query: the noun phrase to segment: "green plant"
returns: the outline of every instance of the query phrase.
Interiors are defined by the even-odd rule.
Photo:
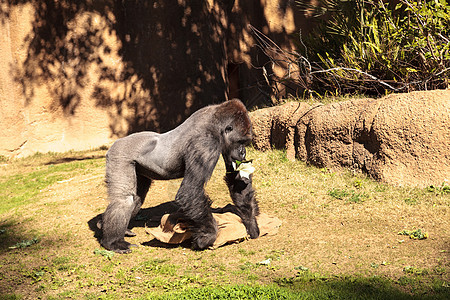
[[[405,199],[404,198],[404,202],[409,205],[415,205],[417,204],[417,200],[414,198],[409,197]]]
[[[24,240],[15,244],[15,245],[9,247],[9,249],[19,249],[28,247],[39,242],[39,240],[38,238],[34,238],[30,240]]]
[[[49,268],[45,266],[41,266],[43,267],[39,267],[32,270],[26,271],[24,271],[24,275],[27,277],[31,278],[33,284],[38,282],[42,280],[44,275],[49,272]]]
[[[428,233],[426,232],[421,232],[423,231],[419,228],[420,229],[409,231],[411,230],[404,230],[398,233],[400,235],[404,235],[408,236],[412,239],[420,240],[428,238]]]
[[[282,250],[271,250],[270,253],[265,256],[265,259],[268,260],[268,259],[273,260],[280,260],[284,254],[285,252]]]
[[[318,24],[308,36],[302,36],[298,51],[310,60],[310,84],[307,88],[319,94],[359,93],[382,94],[386,91],[403,91],[445,88],[450,84],[450,6],[447,0],[426,1],[420,0],[412,1],[402,0],[395,6],[382,1],[358,0],[323,0],[313,5],[308,1],[298,0],[299,9],[315,17]],[[298,62],[304,64],[303,59]]]
[[[364,199],[364,198],[368,197],[364,192],[356,193],[358,192],[352,191],[351,195],[348,200],[349,202],[358,203],[362,202]]]
[[[110,251],[102,249],[95,249],[94,252],[94,254],[103,256],[110,260],[111,260],[115,253],[112,251]]]
[[[432,185],[426,188],[428,192],[433,193],[437,195],[441,195],[450,194],[450,186],[445,182],[440,185],[442,186],[436,186]]]
[[[345,191],[345,190],[333,188],[332,190],[328,191],[328,195],[336,199],[343,200],[349,195],[349,192]]]
[[[361,189],[363,187],[363,183],[361,179],[355,179],[353,182],[353,186],[358,189]]]
[[[415,267],[411,266],[406,266],[403,270],[404,272],[408,274],[419,275],[424,275],[428,274],[428,271],[425,269]]]
[[[349,191],[342,189],[333,188],[333,189],[328,191],[328,195],[336,199],[341,200],[346,200],[349,202],[355,203],[359,203],[363,201],[364,199],[368,197],[368,195],[364,192],[357,192],[353,190]]]
[[[241,255],[246,256],[254,255],[256,252],[253,250],[248,250],[244,249],[240,248],[242,249],[238,249],[238,251]]]

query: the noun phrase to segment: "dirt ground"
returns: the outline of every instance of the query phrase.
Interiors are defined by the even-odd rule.
[[[188,245],[167,246],[154,241],[145,231],[145,226],[156,226],[163,213],[170,212],[180,181],[158,181],[153,184],[133,230],[138,235],[128,240],[139,245],[130,255],[115,255],[111,262],[116,268],[133,268],[140,262],[151,259],[167,260],[178,268],[179,272],[221,284],[234,283],[271,283],[280,278],[287,278],[297,275],[299,267],[306,267],[312,272],[331,276],[344,275],[381,276],[397,281],[405,277],[450,285],[450,196],[414,189],[392,187],[377,183],[361,175],[352,175],[347,171],[334,171],[319,169],[281,159],[280,155],[251,150],[249,156],[253,158],[256,169],[253,180],[257,191],[261,211],[281,219],[283,223],[277,234],[201,252],[189,250]],[[58,256],[70,257],[76,265],[82,265],[88,275],[65,283],[64,289],[77,289],[77,281],[99,280],[105,276],[103,268],[107,262],[93,252],[101,248],[93,230],[96,218],[107,206],[103,159],[99,153],[84,154],[76,159],[91,157],[98,162],[83,172],[59,181],[40,191],[35,202],[12,209],[0,216],[0,228],[6,228],[11,234],[0,249],[2,279],[0,289],[32,298],[37,295],[57,293],[48,288],[40,291],[27,273],[46,265]],[[230,202],[223,179],[224,169],[220,160],[206,191],[214,201],[213,207],[222,207]],[[331,197],[329,191],[335,187],[361,193],[361,201],[352,202]],[[46,167],[42,163],[20,166],[2,165],[0,176],[10,175],[18,171],[25,172]],[[20,251],[6,248],[19,241],[37,236],[41,240],[37,245]],[[424,240],[416,240],[398,234],[402,229],[418,229],[426,231],[430,237]],[[85,285],[85,291],[97,292],[105,287]],[[271,257],[270,266],[256,267],[259,262]],[[69,157],[53,163],[71,163],[74,159]]]

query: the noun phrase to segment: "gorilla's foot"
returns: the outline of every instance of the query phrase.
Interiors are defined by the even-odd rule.
[[[122,249],[124,250],[120,249],[116,249],[111,251],[114,251],[115,253],[122,254],[128,254],[132,252],[132,250],[130,249]]]
[[[202,226],[202,227],[195,230],[193,230],[193,235],[192,248],[195,250],[202,250],[207,248],[213,245],[217,237],[218,230],[217,225],[214,220],[210,227]]]
[[[217,237],[217,235],[215,234],[209,234],[205,235],[198,235],[193,237],[192,248],[194,250],[203,250],[213,245]]]
[[[108,250],[121,254],[125,254],[130,253],[132,252],[130,248],[130,246],[133,247],[137,247],[137,245],[135,245],[125,241],[126,240],[120,240],[122,241],[118,241],[110,243],[103,241],[101,242],[102,246]]]
[[[129,237],[133,237],[136,236],[136,233],[133,232],[129,229],[127,229],[125,233],[125,236]]]

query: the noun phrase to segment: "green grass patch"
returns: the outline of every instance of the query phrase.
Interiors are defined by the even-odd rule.
[[[433,193],[437,195],[443,195],[450,194],[450,185],[449,185],[445,182],[440,185],[441,186],[436,186],[432,185],[428,187],[427,186],[427,191],[431,193]]]
[[[374,276],[368,278],[355,276],[333,277],[327,277],[308,272],[302,272],[302,274],[292,278],[283,278],[276,280],[276,283],[267,285],[231,285],[211,287],[193,288],[187,288],[181,291],[166,293],[162,295],[157,293],[150,293],[138,299],[156,299],[161,300],[184,299],[346,299],[390,299],[394,300],[411,299],[446,299],[450,294],[446,292],[441,293],[433,291],[424,292],[419,296],[412,295],[401,290],[394,285],[394,282],[388,279]]]
[[[142,263],[136,267],[133,271],[143,273],[141,274],[153,275],[157,274],[162,275],[169,275],[173,276],[177,273],[178,266],[171,264],[165,263],[168,261],[164,259],[151,259],[153,260],[148,260]]]
[[[288,288],[292,291],[295,291],[295,297],[285,299],[445,299],[449,295],[448,291],[443,294],[438,291],[428,290],[423,290],[420,297],[415,296],[400,289],[396,286],[394,281],[388,278],[376,276],[367,277],[363,276],[325,276],[307,271],[302,271],[297,276],[290,278],[283,278],[277,281],[279,286]]]
[[[340,200],[344,200],[350,193],[348,191],[336,188],[331,189],[333,190],[328,191],[328,195],[336,199]]]
[[[36,167],[30,172],[16,174],[9,176],[4,176],[0,177],[0,201],[2,204],[0,207],[0,214],[12,209],[31,203],[44,189],[60,181],[64,181],[84,172],[88,172],[89,168],[97,166],[103,163],[103,160],[95,159],[97,160],[76,161],[58,164],[42,165]]]
[[[354,190],[347,191],[347,190],[337,188],[333,188],[333,189],[328,191],[328,195],[336,199],[341,200],[346,200],[347,202],[356,203],[360,203],[364,201],[364,199],[368,198],[368,195],[364,192],[358,192]],[[360,187],[360,185],[357,186]]]
[[[153,294],[147,295],[140,299],[176,300],[191,299],[243,299],[241,300],[250,299],[301,299],[293,292],[287,289],[276,286],[253,286],[239,285],[237,286],[222,286],[216,287],[194,288],[189,288],[181,292],[171,293],[163,295]]]

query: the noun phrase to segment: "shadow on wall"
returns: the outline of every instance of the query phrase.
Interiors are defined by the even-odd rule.
[[[22,65],[13,66],[16,81],[21,85],[27,103],[34,101],[37,91],[44,86],[52,101],[53,109],[62,107],[67,118],[74,114],[83,101],[94,99],[95,105],[108,111],[112,136],[121,136],[141,130],[166,131],[178,125],[194,111],[209,104],[222,102],[228,98],[228,82],[227,47],[240,51],[239,43],[235,43],[247,25],[253,21],[249,16],[242,18],[245,7],[233,12],[234,1],[147,1],[143,0],[127,1],[104,0],[100,1],[82,0],[78,1],[60,0],[10,0],[0,7],[0,17],[3,24],[14,10],[29,3],[34,9],[34,18],[31,25],[32,29],[26,37],[25,42],[28,46]],[[239,84],[235,79],[233,96],[246,97],[245,90],[251,88],[256,89],[262,96],[265,105],[270,97],[270,89],[261,74],[252,79],[241,81],[252,70],[248,67],[242,69]],[[268,27],[260,0],[251,5],[251,15],[261,15],[255,26]],[[235,30],[229,31],[228,22],[236,22]],[[267,64],[266,58],[258,57],[263,60],[254,65]]]
[[[281,48],[288,51],[296,48],[296,42],[299,38],[298,33],[300,29],[303,34],[309,32],[312,28],[313,21],[297,8],[294,0],[268,0],[266,1],[239,1],[238,5],[233,7],[228,16],[227,49],[229,68],[228,76],[231,94],[244,100],[248,108],[273,106],[289,94],[297,96],[297,86],[287,80],[280,82],[274,82],[272,74],[276,72],[273,63],[265,54],[252,32],[249,25],[256,28],[273,41]],[[276,64],[288,69],[284,61],[277,61]],[[266,71],[267,76],[263,76]]]

